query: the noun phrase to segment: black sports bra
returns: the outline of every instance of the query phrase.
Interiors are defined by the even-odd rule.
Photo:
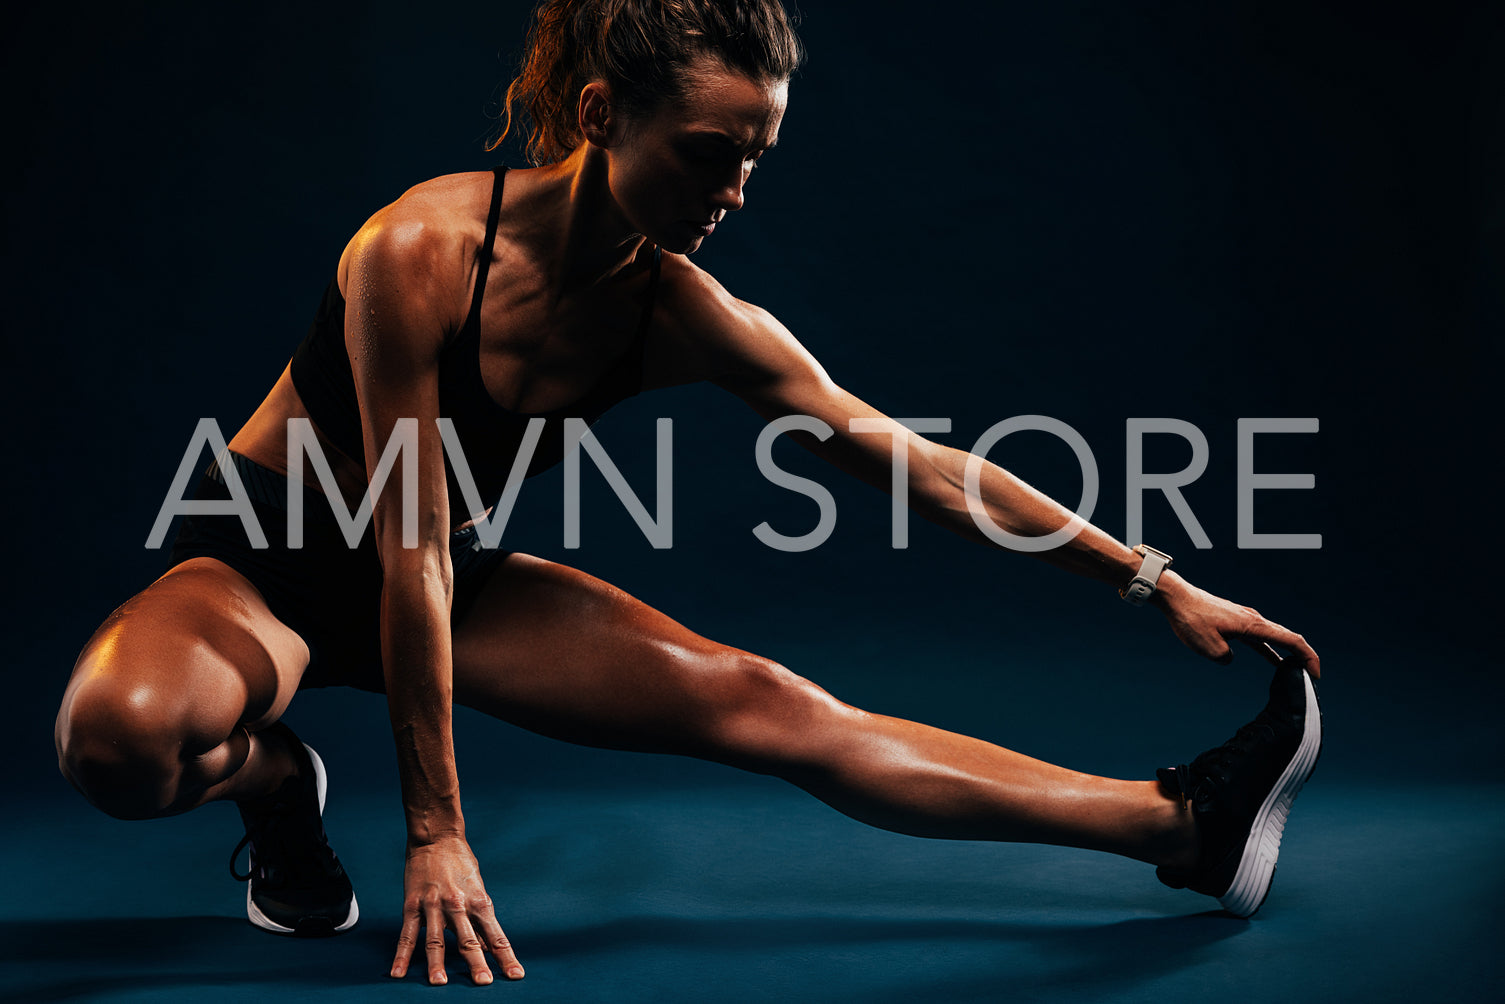
[[[528,471],[529,477],[558,463],[563,455],[563,417],[578,417],[592,423],[614,404],[641,391],[644,347],[660,273],[661,249],[656,246],[641,318],[634,340],[593,389],[576,403],[537,415],[515,413],[498,405],[487,391],[480,369],[480,316],[498,222],[506,167],[493,168],[494,184],[473,298],[466,321],[455,338],[440,351],[439,367],[440,415],[452,419],[484,505],[492,505],[500,495],[530,417],[548,418]],[[291,359],[291,379],[315,425],[336,448],[358,462],[364,459],[363,436],[352,371],[344,339],[345,302],[335,278],[327,288],[310,329]],[[454,474],[452,460],[445,456],[451,515],[467,512]]]

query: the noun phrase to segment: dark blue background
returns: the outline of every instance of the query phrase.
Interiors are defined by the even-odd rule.
[[[963,448],[1001,418],[1042,413],[1070,423],[1090,441],[1103,479],[1095,523],[1124,534],[1125,419],[1168,416],[1196,423],[1210,442],[1210,470],[1184,493],[1215,546],[1198,552],[1162,500],[1147,499],[1145,539],[1174,554],[1185,575],[1302,631],[1324,655],[1330,740],[1321,777],[1363,785],[1478,783],[1497,805],[1500,762],[1495,539],[1501,322],[1505,319],[1505,40],[1499,4],[1232,3],[843,4],[810,2],[802,30],[811,58],[794,83],[780,144],[751,178],[746,204],[696,257],[732,291],[778,315],[847,388],[894,416],[948,416]],[[162,571],[166,554],[141,547],[199,416],[215,416],[228,437],[267,392],[305,328],[344,244],[370,213],[425,177],[521,160],[514,144],[482,150],[527,24],[526,3],[454,3],[420,15],[402,4],[50,5],[15,11],[7,36],[4,264],[11,589],[12,784],[40,807],[76,799],[51,767],[51,719],[75,653],[107,612]],[[802,556],[767,550],[749,532],[764,519],[791,535],[814,525],[814,504],[763,481],[752,459],[759,418],[711,387],[660,392],[621,405],[596,432],[642,495],[651,491],[653,418],[675,418],[675,549],[655,552],[589,474],[583,548],[561,548],[558,471],[527,484],[505,544],[576,564],[625,588],[708,635],[779,658],[851,702],[965,731],[1083,769],[1134,775],[1221,738],[1257,697],[1263,664],[1247,653],[1229,670],[1198,662],[1151,613],[1030,559],[976,547],[915,519],[907,552],[889,549],[888,499],[783,444],[780,462],[831,487],[840,508],[835,536]],[[1315,473],[1316,490],[1259,494],[1257,530],[1322,533],[1321,551],[1238,551],[1235,536],[1236,420],[1259,416],[1318,417],[1320,434],[1260,439],[1258,469]],[[541,745],[480,721],[462,731],[462,771],[472,803],[488,790],[463,757],[498,757],[543,788],[698,770]],[[379,707],[351,695],[314,694],[293,705],[295,727],[386,766]],[[1065,445],[1039,434],[1012,436],[991,455],[1042,489],[1074,503],[1081,481]],[[1182,443],[1152,442],[1151,470],[1178,470],[1189,458]],[[390,799],[390,769],[360,780]]]

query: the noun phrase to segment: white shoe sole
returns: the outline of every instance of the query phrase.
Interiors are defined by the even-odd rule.
[[[275,933],[288,934],[296,934],[295,929],[280,924],[266,916],[253,901],[252,896],[251,884],[248,881],[246,902],[248,918],[256,926]],[[315,772],[316,786],[319,810],[322,816],[327,792],[327,773],[320,757],[312,748],[304,744],[304,748],[309,755]],[[359,911],[357,902],[353,892],[348,917],[339,925],[334,928],[335,933],[346,931],[355,925],[359,917]]]
[[[1219,900],[1225,910],[1238,917],[1249,917],[1259,909],[1267,895],[1273,879],[1285,824],[1293,801],[1315,767],[1322,746],[1322,730],[1320,709],[1310,675],[1303,670],[1306,709],[1303,736],[1294,756],[1262,805],[1254,820],[1232,884]]]

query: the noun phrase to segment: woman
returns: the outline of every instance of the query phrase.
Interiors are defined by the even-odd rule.
[[[419,185],[368,220],[346,248],[312,330],[266,399],[200,481],[199,498],[245,501],[272,545],[252,547],[240,518],[194,514],[183,521],[168,572],[116,611],[84,647],[64,698],[56,728],[61,770],[97,807],[122,818],[160,817],[226,798],[239,804],[251,850],[247,912],[255,924],[288,934],[336,933],[357,922],[356,897],[322,829],[323,765],[279,720],[300,687],[351,685],[385,692],[397,749],[408,835],[403,920],[391,972],[403,977],[422,936],[429,982],[445,982],[443,928],[450,927],[475,982],[491,982],[488,951],[510,979],[524,974],[492,908],[466,836],[449,722],[455,701],[542,733],[589,745],[681,753],[784,777],[858,820],[902,832],[943,837],[1047,842],[1110,851],[1157,865],[1162,880],[1220,897],[1230,911],[1247,915],[1265,898],[1285,811],[1320,751],[1316,655],[1299,635],[1184,581],[1154,549],[1128,548],[987,463],[971,504],[1015,536],[1076,535],[1040,557],[1153,602],[1188,646],[1219,662],[1231,658],[1229,639],[1285,646],[1266,710],[1226,745],[1146,782],[1085,776],[967,737],[856,710],[773,662],[705,639],[607,584],[560,564],[484,547],[474,521],[499,493],[521,447],[536,471],[559,459],[564,417],[594,418],[615,401],[643,389],[708,379],[738,395],[768,419],[813,415],[833,431],[809,448],[855,476],[886,489],[893,483],[892,436],[907,447],[908,497],[916,512],[988,545],[968,508],[965,453],[921,439],[835,384],[787,330],[761,309],[735,299],[687,258],[741,202],[756,160],[775,143],[800,47],[777,0],[549,0],[538,8],[523,70],[508,95],[532,120],[529,170],[453,175]],[[353,511],[370,489],[373,519],[356,544],[347,541],[319,487]],[[302,463],[302,427],[329,465],[327,482],[289,480]],[[289,546],[286,512],[302,505],[304,542]]]

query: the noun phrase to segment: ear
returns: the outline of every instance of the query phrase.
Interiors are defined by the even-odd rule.
[[[578,124],[581,134],[587,142],[599,147],[608,148],[614,145],[620,119],[613,107],[609,88],[603,81],[593,81],[581,89],[578,111]]]

